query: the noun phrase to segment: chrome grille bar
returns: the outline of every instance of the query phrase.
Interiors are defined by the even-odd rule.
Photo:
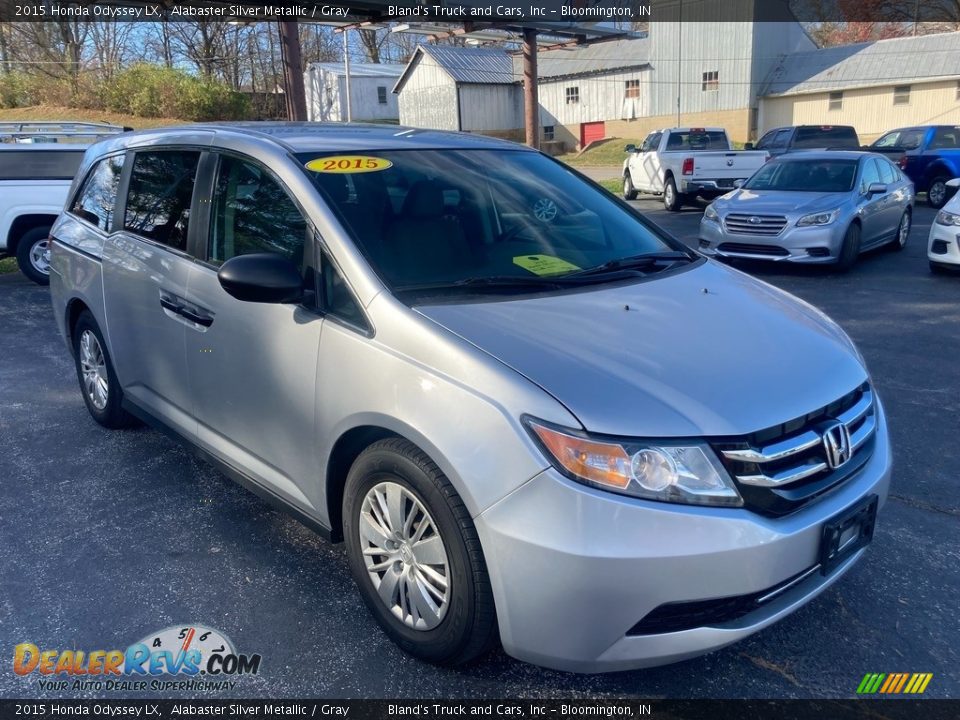
[[[739,475],[737,479],[742,483],[763,487],[778,487],[799,481],[819,473],[829,468],[824,461],[787,469],[773,475],[760,474],[754,475]]]
[[[726,216],[724,223],[728,231],[738,234],[749,235],[776,236],[785,228],[787,221],[785,216],[758,215],[738,214],[734,213]],[[756,219],[756,222],[751,222],[751,219]]]
[[[808,431],[800,435],[789,438],[758,449],[750,448],[745,449],[723,450],[723,455],[729,459],[746,462],[765,463],[781,460],[816,447],[822,442],[821,436],[813,431]]]

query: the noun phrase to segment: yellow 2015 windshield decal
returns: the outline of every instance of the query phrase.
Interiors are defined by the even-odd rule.
[[[581,269],[576,266],[558,257],[547,255],[518,256],[513,258],[513,263],[536,275],[541,276],[559,274],[575,271]]]
[[[305,167],[311,171],[321,173],[360,173],[381,171],[392,167],[392,162],[386,159],[372,156],[346,155],[317,158],[306,163]]]

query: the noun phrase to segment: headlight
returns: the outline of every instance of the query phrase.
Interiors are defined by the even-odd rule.
[[[705,208],[704,214],[704,218],[713,221],[718,221],[718,214],[712,203]]]
[[[546,426],[527,418],[526,423],[557,468],[567,476],[582,483],[629,496],[658,501],[702,505],[741,506],[742,501],[735,487],[706,444],[693,442],[673,444],[668,441],[648,441],[634,440],[614,441],[590,437]]]
[[[810,214],[802,217],[796,223],[798,227],[811,226],[818,226],[830,224],[835,220],[838,214],[839,210],[833,210],[833,211]]]
[[[938,224],[948,226],[960,226],[960,215],[945,211],[946,210],[942,210],[936,215],[935,222]]]

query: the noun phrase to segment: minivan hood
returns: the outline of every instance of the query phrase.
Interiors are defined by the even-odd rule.
[[[835,209],[849,200],[849,193],[774,191],[756,191],[740,188],[719,198],[713,203],[718,212],[725,213],[775,214],[788,215],[802,214]]]
[[[771,286],[711,261],[686,270],[628,285],[596,287],[553,296],[523,297],[511,300],[418,306],[418,311],[530,379],[563,403],[590,432],[635,437],[675,437],[740,435],[773,426],[829,404],[862,383],[868,375],[850,341],[835,323],[811,306]]]

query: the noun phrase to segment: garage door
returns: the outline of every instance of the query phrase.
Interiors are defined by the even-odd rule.
[[[581,148],[594,141],[605,138],[605,122],[600,122],[582,123],[580,127],[581,139],[580,137]]]

